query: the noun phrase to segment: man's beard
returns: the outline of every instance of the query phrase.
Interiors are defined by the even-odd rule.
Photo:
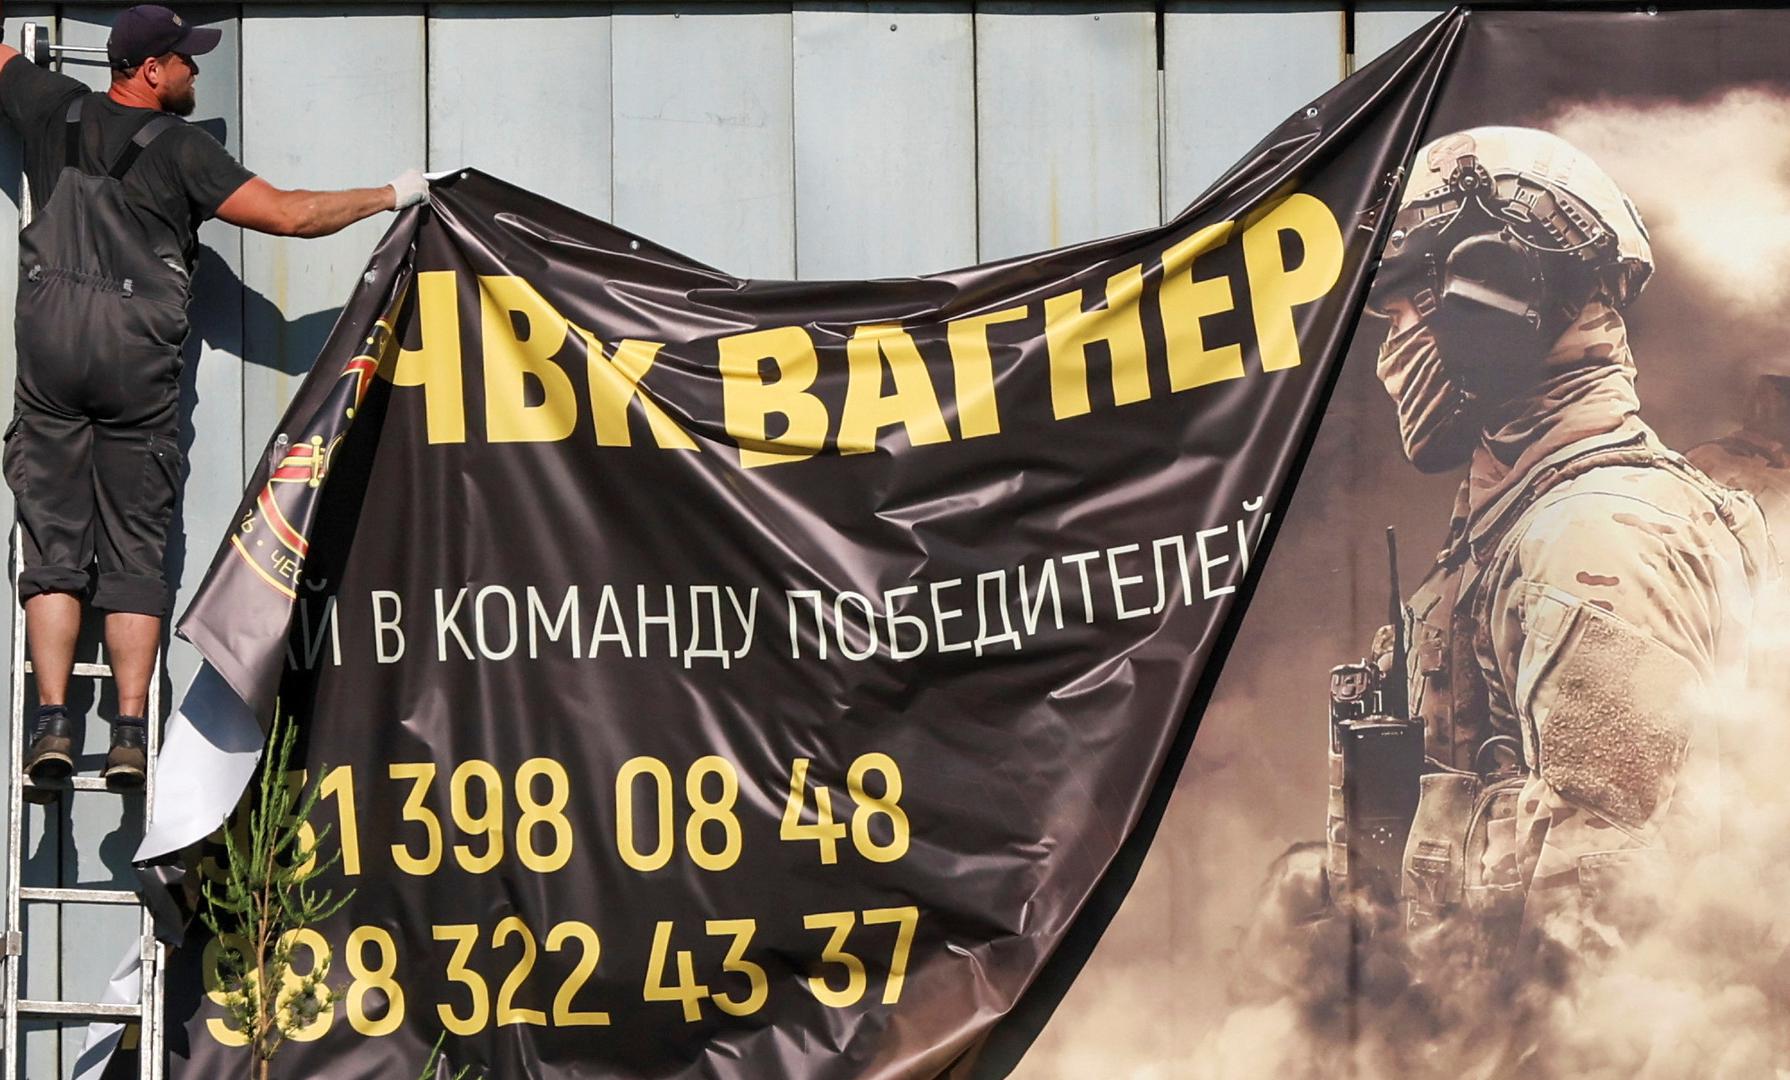
[[[1380,350],[1376,372],[1397,409],[1401,439],[1406,455],[1419,470],[1428,473],[1446,471],[1468,462],[1480,432],[1473,397],[1444,371],[1431,329],[1420,323],[1402,332],[1390,335]]]
[[[196,110],[196,94],[195,89],[190,83],[184,90],[165,98],[162,103],[163,110],[174,115],[182,117],[190,116]]]

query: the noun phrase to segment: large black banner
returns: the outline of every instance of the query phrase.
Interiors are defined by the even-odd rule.
[[[499,1077],[915,1077],[1003,1070],[1054,1002],[1128,883],[1179,761],[1359,312],[1403,171],[1464,17],[1447,18],[1296,115],[1184,213],[1162,228],[920,279],[830,283],[739,281],[473,170],[446,178],[388,234],[272,444],[182,631],[260,718],[290,714],[304,731],[306,771],[344,857],[327,882],[355,899],[331,920],[294,938],[300,972],[326,963],[336,999],[277,1058],[280,1074],[341,1079],[413,1076],[440,1032],[453,1062]],[[194,938],[176,955],[168,1032],[176,1077],[225,1076],[246,1056],[207,977],[215,944]]]

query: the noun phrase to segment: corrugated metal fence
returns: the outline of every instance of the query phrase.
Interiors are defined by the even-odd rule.
[[[936,271],[1142,227],[1169,217],[1284,116],[1334,83],[1351,64],[1375,55],[1446,5],[1235,0],[1229,3],[523,3],[180,6],[187,18],[222,28],[223,45],[201,61],[197,115],[248,167],[281,187],[376,186],[407,167],[476,166],[745,277],[864,278]],[[169,556],[184,605],[227,526],[245,478],[389,218],[382,216],[324,240],[285,240],[207,224],[188,360],[187,489]],[[89,795],[71,819],[66,803],[30,813],[27,884],[124,884],[142,816],[136,803]],[[93,997],[132,938],[132,923],[100,908],[29,910],[28,996]],[[5,40],[16,44],[24,20],[47,24],[64,44],[102,45],[119,5],[9,5]],[[0,139],[0,304],[9,311],[15,289],[19,153],[9,130]],[[25,1076],[67,1076],[80,1032],[27,1027]],[[170,686],[182,686],[197,664],[192,649],[175,642],[168,660]],[[69,61],[62,69],[103,88],[104,65]],[[86,767],[97,768],[106,728],[91,722]],[[12,384],[13,344],[0,334],[0,383]]]

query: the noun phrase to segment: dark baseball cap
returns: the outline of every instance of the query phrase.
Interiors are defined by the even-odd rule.
[[[118,16],[113,25],[107,45],[109,59],[114,66],[132,67],[149,58],[176,52],[192,57],[209,52],[219,44],[222,34],[220,29],[193,26],[167,7],[151,4],[132,6]]]

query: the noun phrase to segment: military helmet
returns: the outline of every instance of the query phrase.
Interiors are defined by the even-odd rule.
[[[1401,197],[1383,258],[1393,264],[1407,253],[1434,252],[1436,239],[1462,216],[1483,217],[1498,225],[1504,241],[1552,261],[1564,256],[1590,275],[1618,308],[1639,295],[1654,267],[1648,234],[1637,209],[1606,172],[1581,151],[1551,133],[1526,127],[1479,127],[1442,136],[1420,149]]]

